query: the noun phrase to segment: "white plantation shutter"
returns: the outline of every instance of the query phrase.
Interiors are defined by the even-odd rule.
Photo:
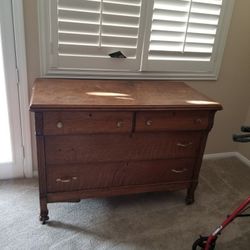
[[[222,7],[222,0],[154,0],[151,27],[148,38],[148,45],[145,52],[143,64],[143,70],[182,72],[207,72],[211,71],[213,66],[214,56],[216,53],[215,46]]]
[[[114,70],[139,70],[140,66],[140,48],[141,44],[137,43],[139,39],[143,39],[141,35],[141,19],[140,19],[142,5],[141,0],[51,0],[51,7],[50,11],[51,21],[51,37],[53,50],[50,63],[52,67],[58,68],[75,69]],[[111,58],[109,54],[120,50],[127,58],[123,59]]]
[[[44,76],[56,75],[69,76],[91,77],[148,78],[195,79],[216,79],[222,58],[227,33],[233,8],[234,0],[39,0],[41,55],[42,70]],[[126,58],[111,58],[109,54],[122,51]]]

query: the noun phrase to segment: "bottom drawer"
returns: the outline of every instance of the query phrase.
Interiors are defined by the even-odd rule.
[[[85,189],[92,189],[114,187],[122,186],[154,184],[159,183],[178,182],[191,181],[195,159],[171,159],[169,160],[141,161],[125,163],[103,163],[79,165],[49,165],[47,171],[47,184],[48,192],[56,192],[71,191]]]

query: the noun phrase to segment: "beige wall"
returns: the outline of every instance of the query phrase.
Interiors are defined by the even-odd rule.
[[[241,125],[245,122],[250,102],[249,94],[250,92],[250,31],[250,17],[249,13],[250,7],[250,1],[242,0],[236,0],[232,21],[225,50],[219,78],[217,81],[190,81],[188,84],[212,98],[220,102],[225,109],[216,114],[214,127],[208,139],[208,143],[206,149],[206,153],[213,153],[237,151],[239,150],[247,156],[247,152],[250,152],[250,145],[243,146],[236,143],[232,142],[232,134],[239,131]],[[31,86],[35,78],[39,76],[39,60],[38,37],[37,7],[35,0],[24,0],[24,6],[25,23],[26,35],[27,61],[29,86]],[[250,153],[248,155],[250,160]]]
[[[231,138],[233,133],[239,132],[241,126],[245,121],[249,105],[250,105],[250,46],[250,17],[249,13],[250,7],[250,1],[240,0],[236,0],[230,29],[225,50],[220,73],[218,81],[208,82],[191,82],[190,85],[192,86],[218,101],[223,105],[224,110],[216,114],[214,127],[208,139],[206,153],[212,153],[223,152],[238,151],[239,145],[238,143],[234,143]],[[246,145],[250,152],[250,144]]]

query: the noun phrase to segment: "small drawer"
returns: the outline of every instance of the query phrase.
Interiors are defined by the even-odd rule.
[[[44,135],[54,135],[73,134],[108,133],[122,133],[131,132],[132,128],[132,113],[128,112],[76,112],[44,112]]]
[[[153,131],[184,130],[182,131],[189,130],[204,130],[208,128],[209,118],[209,111],[159,111],[155,112],[138,112],[136,118],[136,124],[135,131]]]

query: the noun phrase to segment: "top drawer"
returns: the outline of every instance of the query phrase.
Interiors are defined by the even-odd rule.
[[[132,112],[81,112],[75,111],[73,112],[44,112],[44,119],[43,117],[44,125],[44,134],[47,135],[77,134],[102,133],[120,133],[131,132],[132,128]]]
[[[178,130],[204,130],[208,128],[209,118],[209,111],[196,111],[190,110],[192,111],[166,111],[144,112],[138,112],[136,118],[136,124],[135,131],[155,131]]]

